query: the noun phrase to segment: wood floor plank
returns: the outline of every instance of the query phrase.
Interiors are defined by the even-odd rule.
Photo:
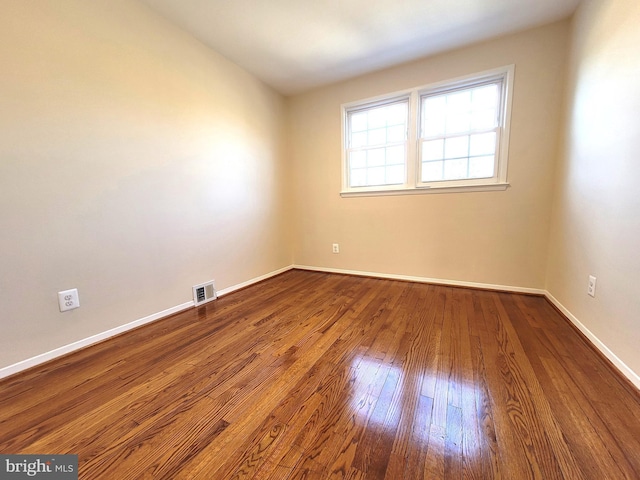
[[[388,472],[386,476],[389,480],[393,480],[401,478],[408,480],[422,478],[428,446],[428,434],[431,423],[431,416],[433,404],[433,399],[423,395],[419,395],[418,403],[413,420],[411,432],[407,442],[407,447],[408,451],[405,458],[404,472],[402,477],[392,476],[392,472]]]
[[[481,480],[488,477],[489,468],[486,462],[487,458],[481,454],[482,438],[480,424],[477,417],[478,409],[477,403],[479,398],[475,391],[480,389],[476,384],[476,379],[474,375],[474,363],[472,346],[478,339],[472,336],[469,321],[469,314],[473,319],[473,306],[471,294],[468,290],[457,289],[456,293],[460,298],[461,307],[457,317],[460,327],[458,340],[460,344],[460,358],[462,401],[461,407],[462,423],[462,455],[464,478],[468,479]]]
[[[572,478],[579,479],[584,477],[575,459],[571,454],[560,428],[533,368],[530,357],[535,359],[535,354],[527,355],[522,345],[524,340],[530,337],[525,334],[520,339],[513,323],[517,318],[517,312],[513,310],[507,311],[503,299],[510,298],[505,294],[497,294],[493,294],[500,315],[504,321],[505,334],[511,337],[513,341],[508,344],[512,349],[512,354],[504,358],[512,357],[522,351],[523,357],[519,363],[520,369],[512,368],[513,373],[519,372],[530,396],[521,397],[530,401],[520,403],[523,407],[521,420],[525,420],[531,432],[543,431],[544,435],[530,435],[535,447],[534,453],[543,474],[543,478]],[[548,448],[546,444],[550,444],[553,448]]]
[[[405,303],[414,308],[405,313],[406,317],[414,320],[408,322],[404,337],[401,343],[405,345],[400,362],[394,362],[395,366],[400,366],[405,378],[400,393],[399,421],[390,458],[390,463],[385,474],[385,478],[392,479],[399,479],[404,477],[407,470],[413,470],[412,474],[417,476],[422,464],[417,456],[422,446],[423,431],[427,426],[427,417],[430,422],[433,400],[429,399],[427,412],[427,400],[421,393],[424,376],[423,367],[428,363],[427,356],[428,339],[431,328],[431,323],[426,321],[423,315],[428,315],[428,309],[419,308],[422,298],[413,291],[413,295]],[[412,465],[407,466],[411,456]],[[412,448],[415,443],[418,448]]]
[[[480,338],[475,338],[471,345],[472,351],[472,359],[474,367],[475,397],[475,423],[477,426],[479,436],[478,449],[473,458],[482,465],[482,478],[498,479],[502,478],[501,467],[502,464],[500,447],[497,442],[495,423],[493,417],[491,405],[491,398],[487,381],[486,370],[480,342]]]
[[[385,381],[381,388],[371,398],[370,407],[365,414],[367,423],[362,422],[346,433],[338,459],[342,460],[342,454],[350,455],[353,466],[360,472],[369,475],[383,476],[390,456],[402,409],[399,404],[402,400],[403,395],[401,371],[396,365],[402,361],[408,349],[407,334],[408,318],[404,316],[391,323],[392,316],[386,315],[379,318],[381,322],[384,317],[383,335],[378,336],[359,364],[358,368],[365,366],[367,369],[378,366],[377,372],[384,372],[379,378]],[[411,284],[397,285],[401,290],[400,299],[404,299],[410,294]],[[353,412],[353,407],[342,412],[345,419]],[[397,304],[390,304],[388,312],[397,312]],[[362,462],[362,455],[375,459],[370,462]],[[336,465],[331,465],[328,474],[335,474]],[[379,348],[382,342],[390,344],[388,348]],[[359,428],[364,425],[368,426],[365,432]]]
[[[450,478],[462,478],[463,472],[463,431],[462,414],[461,409],[449,404],[447,411],[446,433],[445,442],[445,462],[444,469],[445,477]]]
[[[490,293],[480,295],[487,331],[481,335],[481,345],[487,361],[487,377],[492,400],[491,408],[494,413],[494,418],[498,443],[506,453],[503,457],[510,456],[513,478],[545,478],[544,473],[552,473],[548,478],[560,478],[554,461],[550,460],[551,465],[545,463],[541,464],[536,454],[537,449],[542,449],[541,453],[548,457],[551,452],[540,424],[535,423],[533,400],[524,376],[522,370],[526,360],[513,336],[505,325],[508,321],[500,312],[495,302],[495,295]],[[492,362],[495,368],[489,368]]]
[[[558,401],[554,403],[559,414],[558,416],[564,430],[567,434],[567,440],[582,468],[593,477],[600,475],[603,479],[608,475],[622,477],[624,472],[629,479],[628,461],[624,456],[615,458],[612,452],[617,450],[616,444],[618,440],[609,436],[608,427],[602,423],[589,405],[589,401],[581,397],[575,389],[572,379],[563,372],[556,369],[555,362],[543,358],[542,361],[549,374],[558,395]],[[572,444],[575,437],[580,438],[582,444],[588,448],[577,448]],[[600,451],[601,455],[593,456],[591,451]],[[567,405],[573,406],[569,409]]]
[[[81,479],[202,479],[207,480],[378,479],[382,480],[449,479],[640,479],[640,396],[544,298],[532,296],[306,271],[294,270],[121,335],[0,382],[0,453],[77,453]]]
[[[435,423],[431,423],[429,428],[427,452],[425,460],[424,469],[422,477],[424,480],[435,479],[445,479],[445,452],[446,428]]]

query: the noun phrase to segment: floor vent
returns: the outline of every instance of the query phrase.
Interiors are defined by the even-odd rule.
[[[213,279],[212,281],[201,284],[193,287],[193,296],[195,307],[200,305],[216,299],[217,295]]]

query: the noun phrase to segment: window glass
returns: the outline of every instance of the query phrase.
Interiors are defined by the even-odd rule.
[[[406,150],[409,99],[402,100],[355,110],[347,113],[348,143],[348,165],[349,187],[355,187],[391,185],[404,184],[406,175]]]
[[[421,159],[421,183],[467,179],[489,178],[494,176],[497,146],[497,131],[500,119],[496,114],[499,110],[500,92],[503,80],[497,80],[493,83],[456,89],[449,92],[421,95],[421,136],[422,140]],[[435,160],[444,159],[441,170],[431,163]]]

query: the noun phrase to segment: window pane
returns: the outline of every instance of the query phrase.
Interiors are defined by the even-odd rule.
[[[367,143],[367,135],[366,130],[365,132],[353,133],[351,139],[351,147],[354,148],[358,148],[366,145]]]
[[[444,141],[445,147],[445,158],[448,159],[463,157],[467,157],[469,155],[468,151],[469,147],[469,136],[462,136],[460,137],[456,137],[448,138]]]
[[[464,159],[448,160],[444,161],[444,179],[449,180],[467,178],[467,163],[468,161],[465,157]]]
[[[405,178],[404,169],[404,165],[398,165],[394,166],[386,167],[386,184],[400,184],[404,183],[404,176]]]
[[[502,84],[500,80],[492,84],[477,86],[431,96],[427,95],[421,96],[421,138],[425,140],[421,144],[422,182],[442,180],[456,180],[470,178],[485,178],[494,176],[495,155],[497,147],[497,134],[494,129],[499,126],[499,117],[498,113]],[[480,133],[471,134],[475,131]]]
[[[422,165],[422,182],[435,181],[442,180],[443,176],[443,161],[435,161],[433,162],[424,162]]]
[[[373,168],[367,168],[367,185],[381,185],[385,184],[385,167],[377,167]]]
[[[351,122],[350,127],[352,132],[362,131],[367,129],[367,112],[362,112],[360,113],[356,113],[352,114],[350,118]]]
[[[387,125],[405,125],[407,118],[407,107],[406,103],[398,103],[387,107]]]
[[[445,117],[435,118],[429,117],[423,123],[423,136],[426,137],[438,136],[444,134],[445,130]]]
[[[426,161],[442,159],[444,156],[444,140],[442,139],[424,142],[423,141],[422,148],[422,161]]]
[[[387,128],[387,142],[400,142],[406,140],[406,129],[404,125],[400,125]]]
[[[366,186],[366,169],[351,169],[350,174],[350,186],[355,187]]]
[[[368,128],[371,129],[378,128],[386,126],[386,121],[387,107],[377,107],[379,108],[374,108],[368,111]]]
[[[396,146],[394,147],[388,147],[386,150],[386,165],[403,165],[404,170],[405,154],[405,150],[404,146]]]
[[[496,141],[496,136],[495,132],[488,132],[490,133],[471,135],[470,138],[470,147],[469,152],[471,156],[492,155],[495,153]]]
[[[471,122],[471,129],[478,130],[495,128],[497,125],[496,109],[487,109],[483,110],[474,111],[472,115]]]
[[[408,110],[409,100],[403,100],[389,104],[368,108],[360,111],[349,113],[348,133],[350,139],[348,156],[349,162],[350,186],[354,187],[361,186],[405,183]]]
[[[422,99],[422,137],[442,135],[445,130],[446,108],[446,96],[437,96],[435,97],[427,97]]]
[[[353,169],[358,168],[362,168],[366,167],[366,151],[356,151],[350,153],[349,164],[350,168]]]
[[[488,178],[494,176],[494,156],[492,155],[490,156],[476,157],[470,158],[469,163],[469,178]]]
[[[386,128],[381,128],[379,129],[369,130],[368,135],[368,139],[367,144],[371,146],[372,145],[378,145],[386,143]]]
[[[499,106],[500,83],[496,83],[440,95],[423,97],[421,104],[421,138],[462,133],[473,130],[485,130],[495,128],[498,122],[497,110]]]
[[[493,84],[480,87],[473,89],[472,96],[472,102],[474,110],[479,110],[491,108],[495,108],[496,104],[497,104],[498,86],[497,84]]]
[[[440,116],[446,113],[447,104],[446,103],[446,95],[439,95],[435,96],[431,96],[423,98],[423,109],[431,116]]]
[[[385,148],[379,148],[377,149],[367,150],[367,166],[370,167],[381,166],[385,164]]]
[[[471,90],[464,90],[458,92],[452,93],[447,95],[447,108],[449,112],[458,113],[468,113],[471,109]]]
[[[451,134],[460,133],[469,131],[471,119],[470,115],[466,112],[458,114],[451,114],[447,116],[446,125],[446,133]]]

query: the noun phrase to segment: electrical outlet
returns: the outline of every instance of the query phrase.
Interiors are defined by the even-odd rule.
[[[595,297],[596,283],[596,277],[591,275],[590,274],[588,284],[588,288],[587,292],[589,296]]]
[[[337,254],[341,253],[340,252],[339,248],[339,244],[335,243],[332,246],[332,253]]]
[[[80,306],[78,293],[77,289],[73,289],[69,290],[58,292],[58,296],[60,312],[62,312],[77,308]]]

